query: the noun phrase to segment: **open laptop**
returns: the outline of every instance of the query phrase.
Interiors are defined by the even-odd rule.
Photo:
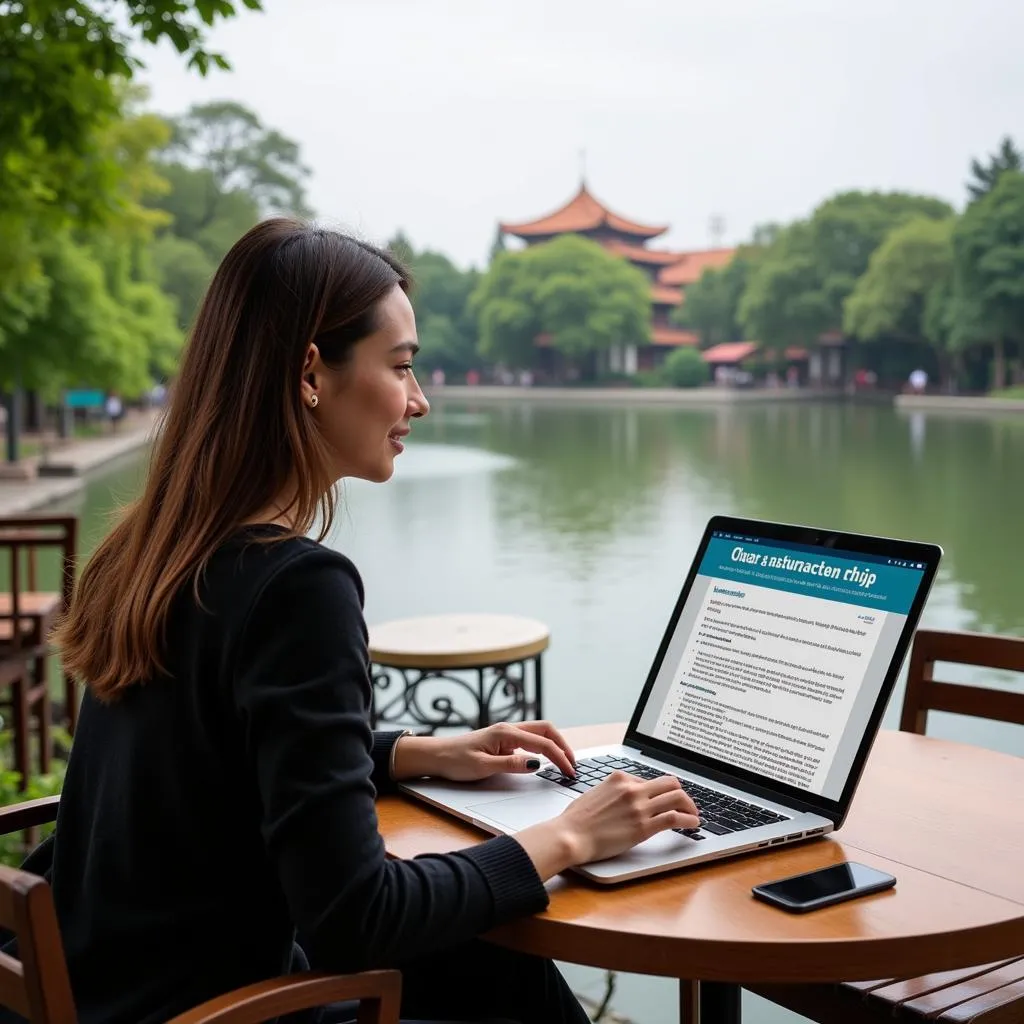
[[[613,883],[823,835],[843,824],[942,555],[938,546],[773,523],[716,517],[708,524],[621,744],[576,751],[577,779],[566,778],[549,763],[534,775],[502,775],[470,784],[427,779],[402,784],[404,791],[494,834],[510,834],[557,815],[574,799],[617,769],[649,779],[666,772],[677,776],[702,812],[700,829],[661,833],[618,856],[574,869],[595,882]]]

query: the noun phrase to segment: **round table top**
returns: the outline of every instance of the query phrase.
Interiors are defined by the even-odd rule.
[[[550,639],[549,629],[542,623],[532,619],[509,615],[460,613],[393,620],[369,627],[369,654],[374,663],[388,667],[425,669],[476,668],[506,664],[534,657],[547,649]]]
[[[531,953],[613,970],[743,984],[849,981],[912,976],[1019,956],[1024,949],[1024,875],[1019,866],[1024,844],[1024,804],[1014,796],[1024,790],[1024,759],[937,739],[888,731],[879,733],[846,824],[831,836],[614,886],[599,886],[569,872],[548,882],[551,904],[543,913],[497,928],[489,939]],[[752,898],[751,886],[845,860],[859,861],[896,875],[896,889],[804,915],[788,914]],[[407,797],[383,797],[378,804],[380,826],[389,854],[400,857],[455,850],[487,838],[482,832]],[[623,725],[568,728],[563,733],[575,749],[621,741]]]

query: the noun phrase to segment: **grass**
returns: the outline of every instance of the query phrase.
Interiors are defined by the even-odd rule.
[[[1000,399],[1019,400],[1024,400],[1024,385],[1020,385],[1014,387],[1002,389],[997,391],[990,392],[989,397]]]

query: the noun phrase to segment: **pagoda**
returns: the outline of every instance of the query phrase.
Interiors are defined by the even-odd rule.
[[[650,280],[651,318],[651,345],[623,345],[609,353],[609,371],[629,373],[658,367],[669,350],[679,346],[696,346],[700,341],[695,333],[670,325],[670,313],[685,301],[685,288],[698,280],[705,269],[725,266],[736,250],[724,248],[694,251],[674,251],[647,247],[648,243],[669,231],[669,225],[648,225],[627,218],[613,211],[594,196],[583,181],[576,194],[564,205],[546,216],[526,222],[500,222],[500,233],[520,239],[528,246],[543,243],[565,234],[576,234],[588,238],[642,270]]]

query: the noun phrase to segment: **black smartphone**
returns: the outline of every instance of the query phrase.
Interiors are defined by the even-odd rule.
[[[793,913],[800,913],[826,907],[861,896],[886,890],[896,885],[896,878],[889,874],[856,862],[845,862],[833,866],[785,878],[753,887],[752,892],[755,897]]]

